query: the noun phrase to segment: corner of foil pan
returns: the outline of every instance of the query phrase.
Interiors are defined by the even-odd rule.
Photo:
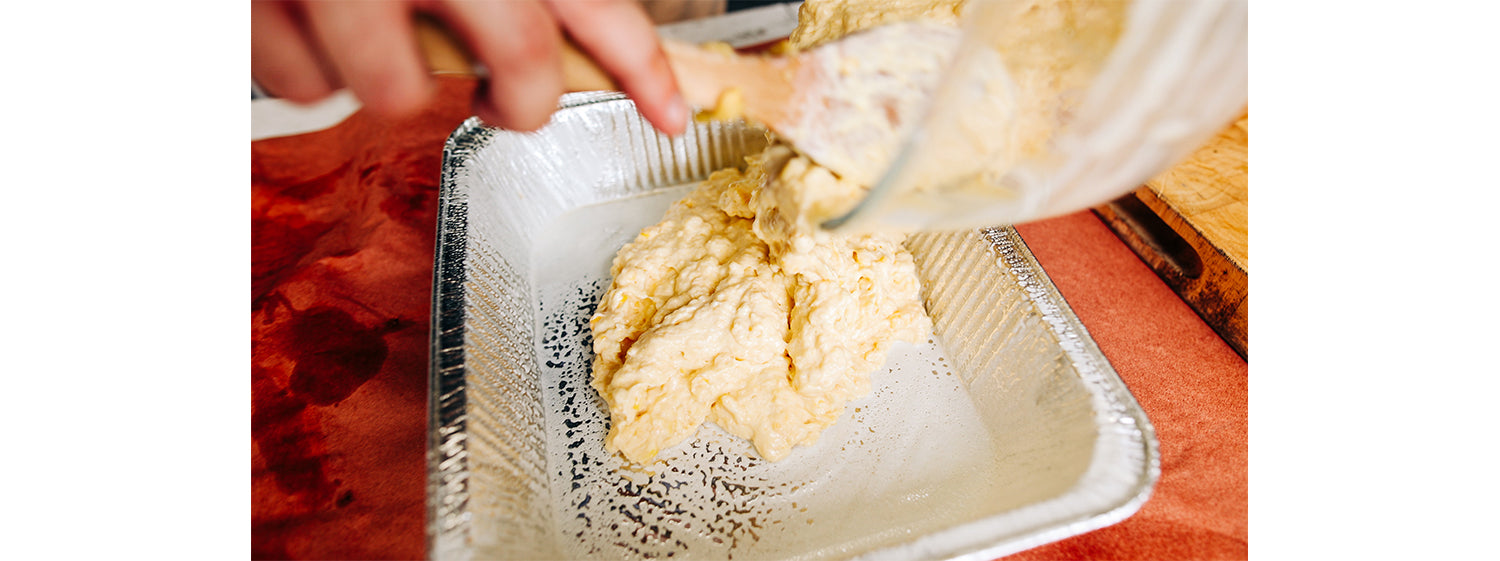
[[[1101,528],[1120,522],[1137,512],[1150,497],[1161,475],[1161,461],[1157,436],[1154,427],[1141,406],[1035,257],[1019,233],[1011,226],[981,229],[980,233],[1034,303],[1086,384],[1101,390],[1098,394],[1104,398],[1107,407],[1103,413],[1108,425],[1139,433],[1143,465],[1131,493],[1121,497],[1114,507],[1073,523],[1036,536],[1037,541],[1016,551]],[[1046,534],[1057,534],[1050,538]]]

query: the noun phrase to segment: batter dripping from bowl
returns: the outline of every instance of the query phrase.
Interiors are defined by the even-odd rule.
[[[1056,146],[1072,146],[1067,126],[1077,119],[1084,128],[1095,125],[1088,113],[1076,114],[1120,37],[1130,3],[1035,0],[991,3],[954,0],[807,0],[788,48],[805,49],[874,26],[915,19],[958,27],[969,9],[981,10],[985,21],[1007,21],[1006,34],[982,37],[983,49],[967,49],[950,63],[980,70],[938,92],[929,114],[959,124],[915,139],[922,159],[896,162],[896,173],[884,173],[897,153],[889,149],[854,166],[840,159],[818,160],[778,140],[740,169],[719,170],[617,253],[612,269],[613,280],[590,323],[594,339],[593,385],[609,406],[610,426],[605,445],[636,463],[649,463],[660,451],[693,436],[705,420],[751,442],[762,457],[774,461],[812,442],[843,413],[847,403],[869,393],[870,374],[881,367],[891,343],[925,341],[932,331],[903,229],[872,228],[823,229],[823,225],[866,201],[874,183],[901,182],[894,195],[918,206],[924,193],[966,194],[991,203],[1007,199],[1031,213],[1053,201],[1013,196],[1004,189],[1060,170]],[[1130,174],[1173,162],[1171,153],[1154,153],[1152,163],[1123,162]],[[1192,137],[1169,139],[1191,150]]]

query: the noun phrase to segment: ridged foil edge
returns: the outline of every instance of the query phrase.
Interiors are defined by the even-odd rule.
[[[467,559],[469,553],[467,535],[469,519],[464,513],[468,493],[467,485],[466,408],[464,350],[464,293],[468,205],[468,194],[456,179],[461,167],[477,149],[487,142],[491,134],[477,118],[469,118],[452,133],[445,143],[440,184],[430,330],[429,415],[427,459],[428,469],[426,523],[426,551],[436,558]]]
[[[990,249],[1006,267],[1040,312],[1086,385],[1102,390],[1096,393],[1109,405],[1100,415],[1107,417],[1101,426],[1128,425],[1123,432],[1138,434],[1145,464],[1132,493],[1126,495],[1111,509],[1078,517],[1073,521],[1010,539],[1004,543],[950,558],[977,561],[1001,557],[1116,524],[1136,513],[1150,497],[1161,474],[1159,446],[1154,427],[1134,396],[1030,250],[1021,236],[1012,226],[979,229],[980,236],[989,243]],[[1087,485],[1088,481],[1080,481],[1079,486]]]

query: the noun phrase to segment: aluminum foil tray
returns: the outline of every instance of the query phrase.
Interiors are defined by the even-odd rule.
[[[1012,228],[917,235],[909,238],[937,335],[925,344],[897,346],[884,369],[872,374],[873,389],[817,442],[776,463],[761,461],[749,445],[710,425],[648,467],[629,466],[603,449],[607,414],[588,382],[591,347],[588,320],[607,283],[613,254],[711,170],[738,165],[768,142],[764,131],[739,124],[702,123],[675,140],[657,134],[619,94],[570,94],[547,128],[527,134],[494,130],[470,119],[454,132],[445,147],[434,285],[429,443],[428,540],[432,559],[776,558],[989,559],[1119,522],[1141,507],[1159,476],[1157,445],[1149,420]]]

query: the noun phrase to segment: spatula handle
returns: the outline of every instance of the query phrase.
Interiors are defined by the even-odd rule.
[[[478,76],[476,60],[467,47],[441,22],[429,16],[419,15],[415,22],[419,48],[432,73]],[[577,47],[571,40],[565,39],[562,46],[562,64],[564,89],[569,92],[619,89],[615,81]]]

